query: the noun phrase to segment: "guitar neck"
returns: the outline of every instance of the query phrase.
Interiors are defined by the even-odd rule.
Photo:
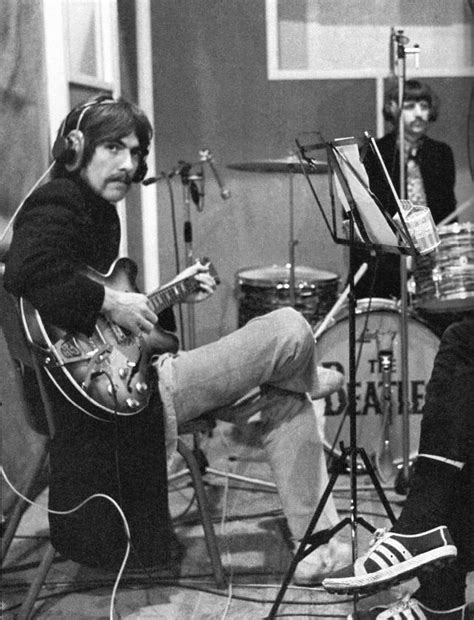
[[[149,294],[148,298],[152,304],[155,312],[158,313],[178,302],[182,301],[189,294],[198,290],[200,285],[194,276],[175,282],[167,285]]]

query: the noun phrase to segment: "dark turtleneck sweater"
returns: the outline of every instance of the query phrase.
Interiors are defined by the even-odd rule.
[[[157,392],[147,409],[133,416],[119,416],[111,423],[97,421],[79,410],[51,385],[55,413],[56,431],[51,443],[49,503],[53,510],[69,510],[94,493],[110,495],[122,506],[130,527],[133,546],[130,565],[159,565],[169,558],[174,540],[169,520],[166,461],[161,403]],[[92,192],[90,188],[77,178],[60,178],[43,185],[28,198],[15,222],[13,239],[6,258],[4,282],[6,289],[14,295],[26,297],[39,310],[43,320],[58,326],[87,334],[91,333],[103,302],[104,288],[81,273],[87,265],[103,273],[107,272],[119,252],[120,224],[115,207]],[[124,556],[126,543],[122,520],[111,502],[96,498],[71,516],[50,515],[52,545],[63,555],[86,565],[118,568]],[[175,329],[171,310],[160,316],[160,324],[167,329]],[[27,388],[34,390],[33,377],[29,376]]]

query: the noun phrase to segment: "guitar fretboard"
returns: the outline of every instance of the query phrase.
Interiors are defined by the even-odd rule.
[[[158,313],[183,299],[189,294],[198,290],[199,288],[199,283],[194,276],[168,285],[151,293],[148,297],[152,304],[155,312]]]

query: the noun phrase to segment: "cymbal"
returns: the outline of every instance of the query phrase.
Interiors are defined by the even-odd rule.
[[[299,173],[303,174],[303,169],[308,174],[317,174],[326,173],[328,169],[327,163],[322,161],[316,161],[311,165],[305,161],[301,162],[296,155],[290,155],[284,158],[256,160],[249,162],[229,164],[227,168],[243,171],[254,172]]]

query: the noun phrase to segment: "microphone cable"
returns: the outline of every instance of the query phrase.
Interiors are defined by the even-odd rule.
[[[51,171],[55,164],[54,160],[47,169],[35,183],[20,203],[19,205],[8,222],[0,238],[0,243],[4,240],[8,232],[12,226],[23,206],[31,194],[40,186],[43,181]]]
[[[38,508],[48,513],[59,515],[68,515],[77,511],[93,499],[100,498],[110,501],[119,513],[122,520],[127,540],[127,544],[126,551],[114,584],[111,597],[109,611],[109,620],[114,620],[114,614],[115,602],[118,586],[120,581],[128,559],[130,551],[130,532],[128,523],[124,513],[119,504],[111,497],[105,494],[100,493],[94,494],[90,496],[71,509],[62,511],[46,508],[24,496],[11,482],[5,472],[3,465],[0,465],[0,471],[6,483],[15,494],[30,505]]]

